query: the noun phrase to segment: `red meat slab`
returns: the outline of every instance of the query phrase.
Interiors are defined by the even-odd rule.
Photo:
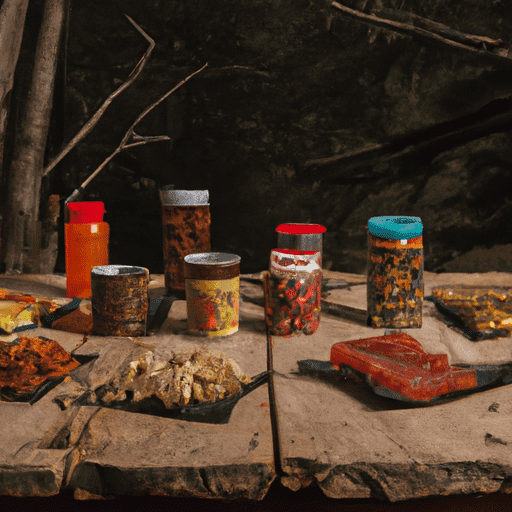
[[[477,387],[477,379],[475,370],[449,366],[447,354],[427,354],[423,349],[420,343],[410,336],[404,333],[383,336],[337,343],[331,347],[330,362],[334,365],[345,364],[360,372],[370,376],[372,385],[377,386],[383,386],[413,400],[428,401],[435,397],[456,391],[465,390]]]

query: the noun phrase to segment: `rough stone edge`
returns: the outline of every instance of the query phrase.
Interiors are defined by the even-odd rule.
[[[102,465],[93,461],[81,461],[74,468],[69,480],[68,488],[74,490],[76,499],[91,499],[147,495],[174,497],[263,500],[276,476],[272,467],[265,463],[196,467],[149,467],[127,468]]]
[[[341,499],[375,498],[392,502],[435,496],[506,493],[512,492],[512,466],[496,464],[479,460],[437,464],[410,464],[368,463],[360,462],[352,464],[335,466],[316,463],[315,461],[297,458],[283,460],[283,468],[287,475],[280,479],[284,486],[295,491],[313,484],[317,484],[327,497]]]
[[[47,497],[57,495],[61,491],[63,479],[63,462],[61,467],[17,467],[0,466],[0,496],[23,497]]]

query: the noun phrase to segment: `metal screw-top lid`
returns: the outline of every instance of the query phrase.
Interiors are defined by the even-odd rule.
[[[176,190],[165,188],[160,190],[160,198],[163,206],[171,206],[175,205],[180,206],[188,206],[209,205],[209,194],[208,190]]]
[[[368,222],[368,230],[372,235],[393,240],[401,240],[417,238],[421,236],[423,232],[423,227],[421,219],[418,217],[404,216],[380,216],[380,217],[371,217]]]
[[[322,251],[322,237],[327,228],[318,224],[309,224],[291,223],[289,224],[282,224],[277,227],[276,231],[278,234],[278,247],[281,248],[311,251]]]

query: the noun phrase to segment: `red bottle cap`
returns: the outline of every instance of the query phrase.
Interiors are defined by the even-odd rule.
[[[276,228],[276,232],[287,234],[299,235],[310,234],[320,234],[326,232],[326,228],[318,224],[310,224],[292,223],[287,224],[281,224]]]

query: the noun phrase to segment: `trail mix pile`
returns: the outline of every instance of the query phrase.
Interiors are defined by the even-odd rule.
[[[131,400],[135,402],[154,396],[163,402],[166,408],[170,408],[174,405],[183,405],[206,402],[212,402],[232,396],[242,391],[241,383],[248,383],[253,380],[243,373],[236,362],[222,353],[216,354],[211,352],[204,348],[197,348],[180,351],[169,359],[164,359],[151,352],[146,353],[128,364],[112,379],[110,383],[96,390],[96,396],[101,403],[108,404],[114,402],[127,400],[130,395]]]

